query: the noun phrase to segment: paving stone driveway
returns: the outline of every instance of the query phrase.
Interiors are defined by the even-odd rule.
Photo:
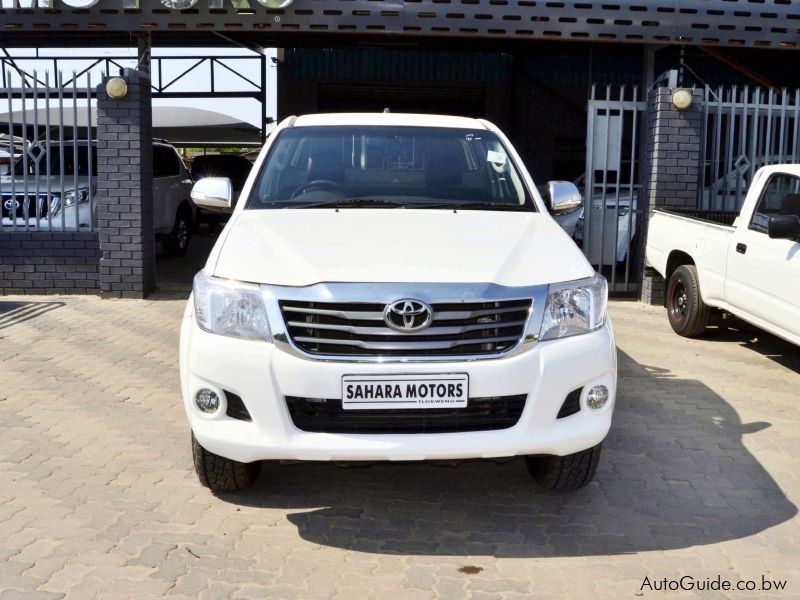
[[[611,308],[619,343],[620,375],[617,413],[595,483],[575,495],[547,495],[531,488],[522,462],[467,462],[458,466],[390,464],[345,468],[327,464],[268,465],[253,490],[245,495],[215,497],[199,485],[191,468],[188,431],[178,397],[177,332],[184,301],[166,298],[149,301],[0,298],[0,598],[144,597],[162,595],[209,598],[563,598],[666,596],[640,587],[644,579],[676,578],[789,579],[786,592],[754,593],[752,597],[800,597],[797,505],[800,495],[798,470],[800,362],[799,349],[753,330],[717,332],[698,342],[673,336],[660,309],[615,301]]]

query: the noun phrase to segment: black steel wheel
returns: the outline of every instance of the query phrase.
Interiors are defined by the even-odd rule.
[[[710,308],[702,300],[696,267],[692,265],[682,265],[674,271],[668,282],[666,292],[666,307],[669,321],[672,328],[677,334],[686,337],[697,337],[705,331],[710,315]]]

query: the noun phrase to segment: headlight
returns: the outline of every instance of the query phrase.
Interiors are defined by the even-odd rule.
[[[590,332],[603,326],[606,318],[607,304],[607,284],[605,278],[597,274],[592,278],[550,285],[540,333],[540,341],[565,337]]]
[[[265,309],[259,287],[255,285],[208,277],[201,272],[194,277],[193,292],[195,315],[199,326],[204,330],[212,333],[245,339],[271,341],[271,334]]]
[[[59,216],[63,207],[70,207],[76,204],[76,196],[77,198],[77,204],[86,204],[89,200],[89,188],[82,188],[75,191],[69,191],[65,192],[63,197],[64,201],[62,205],[62,197],[58,194],[53,194],[51,198],[50,207],[50,212],[52,217]]]
[[[53,194],[51,197],[49,211],[52,218],[59,215],[61,211],[61,197],[57,194]]]
[[[69,191],[64,194],[64,203],[66,207],[71,206],[75,204],[83,204],[89,202],[89,192],[88,188],[83,188],[76,191]]]

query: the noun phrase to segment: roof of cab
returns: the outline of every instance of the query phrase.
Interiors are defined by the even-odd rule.
[[[763,167],[763,173],[770,175],[776,173],[787,173],[793,175],[800,176],[800,164],[796,163],[777,163]]]
[[[395,113],[330,113],[326,114],[314,114],[301,116],[296,119],[292,125],[293,127],[350,125],[351,126],[405,126],[428,127],[440,127],[466,129],[486,129],[485,125],[479,120],[465,117],[423,114]]]

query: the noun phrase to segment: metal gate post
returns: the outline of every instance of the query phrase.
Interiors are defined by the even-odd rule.
[[[687,109],[679,110],[673,103],[673,95],[677,87],[659,87],[649,91],[647,102],[643,184],[647,206],[645,211],[640,242],[646,246],[648,220],[654,208],[696,208],[699,183],[703,166],[700,152],[703,128],[704,91],[700,89],[689,89],[693,101]],[[664,282],[652,268],[643,263],[642,275],[641,298],[643,302],[658,304],[663,302]]]
[[[117,100],[110,98],[106,92],[107,76],[97,89],[97,131],[98,163],[97,191],[99,239],[102,256],[100,263],[100,296],[111,297],[142,298],[155,289],[155,252],[153,202],[152,145],[152,117],[150,79],[140,71],[126,69],[123,76],[127,84],[127,95]]]
[[[151,77],[152,43],[151,33],[148,31],[133,34],[137,42],[137,67],[138,71],[149,78]]]

